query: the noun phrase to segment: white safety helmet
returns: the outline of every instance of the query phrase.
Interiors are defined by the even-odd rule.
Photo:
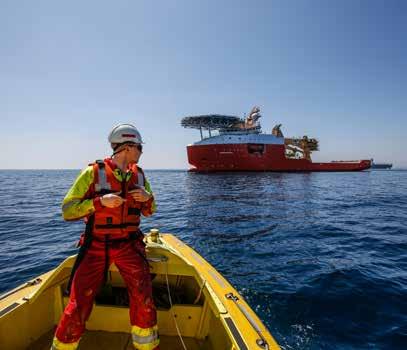
[[[119,124],[113,128],[108,137],[108,141],[112,144],[112,148],[117,148],[121,144],[125,143],[129,143],[142,144],[143,142],[140,134],[136,127],[130,124]]]

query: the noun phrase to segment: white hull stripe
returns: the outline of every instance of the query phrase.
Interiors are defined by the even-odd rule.
[[[240,135],[221,135],[210,137],[194,143],[193,145],[206,145],[239,144],[246,144],[250,143],[257,144],[269,144],[284,145],[284,137],[279,137],[269,134],[242,134]]]

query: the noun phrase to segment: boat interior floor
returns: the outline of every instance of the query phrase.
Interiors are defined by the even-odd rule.
[[[86,331],[81,340],[78,350],[134,350],[131,340],[131,335],[127,333],[111,332],[101,331]],[[183,347],[178,336],[164,336],[160,335],[160,350],[183,350]],[[49,350],[51,346],[54,333],[54,330],[51,330],[29,346],[28,350]],[[199,343],[196,339],[188,337],[183,337],[183,340],[188,350],[195,350],[201,348]]]

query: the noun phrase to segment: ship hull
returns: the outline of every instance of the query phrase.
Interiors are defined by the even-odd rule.
[[[286,158],[285,153],[285,146],[282,144],[266,144],[262,145],[246,144],[212,144],[208,145],[191,145],[187,146],[188,161],[194,167],[189,170],[199,172],[240,171],[264,171],[287,172],[310,172],[361,171],[370,168],[371,164],[371,160],[349,161],[340,161],[325,163],[315,163],[306,159],[296,159]]]

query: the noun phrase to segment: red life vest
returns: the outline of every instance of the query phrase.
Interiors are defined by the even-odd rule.
[[[94,174],[94,187],[96,195],[102,196],[109,193],[115,193],[127,200],[120,206],[115,208],[101,207],[103,208],[94,212],[94,223],[92,233],[94,235],[114,235],[114,238],[126,237],[131,233],[135,233],[139,232],[140,218],[142,203],[135,201],[129,193],[132,190],[145,185],[145,179],[143,171],[135,163],[131,168],[131,178],[126,182],[126,175],[121,183],[115,176],[113,170],[106,160],[104,161],[97,161],[93,164]]]

